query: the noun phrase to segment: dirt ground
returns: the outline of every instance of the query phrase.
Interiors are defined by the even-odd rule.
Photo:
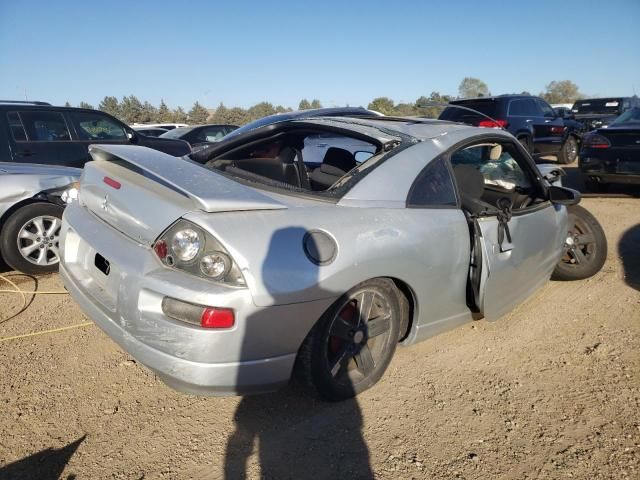
[[[397,479],[447,478],[590,479],[640,478],[640,200],[632,198],[587,198],[583,203],[603,224],[609,240],[609,257],[603,270],[590,280],[569,283],[551,282],[519,308],[495,323],[479,321],[409,348],[399,348],[390,367],[379,384],[352,401],[332,405],[308,399],[289,388],[276,394],[242,398],[199,398],[175,393],[124,353],[94,325],[0,343],[0,478],[22,479],[75,478],[149,479],[234,478],[364,478]],[[0,323],[0,338],[72,325],[88,321],[67,295],[37,296],[24,312]],[[9,273],[25,289],[53,290],[63,288],[57,274],[34,279]],[[21,306],[18,295],[0,294],[0,318],[8,318]]]

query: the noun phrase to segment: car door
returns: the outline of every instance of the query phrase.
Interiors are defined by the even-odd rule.
[[[7,111],[7,118],[11,132],[11,147],[13,160],[17,162],[73,166],[65,162],[65,152],[70,148],[72,141],[70,130],[62,112],[46,109],[29,109],[31,110]]]
[[[479,199],[480,213],[468,212],[474,235],[470,279],[477,309],[489,320],[495,320],[522,302],[538,288],[548,280],[563,251],[567,228],[567,216],[565,207],[555,207],[546,198],[546,188],[542,185],[532,161],[515,142],[497,139],[465,146],[449,156],[455,173],[460,171],[460,164],[480,171],[484,184]],[[484,154],[490,145],[500,145],[501,154],[492,156]],[[501,199],[507,198],[513,207],[507,209],[501,208]],[[463,182],[456,173],[458,188],[464,188]],[[459,192],[464,199],[464,191]]]

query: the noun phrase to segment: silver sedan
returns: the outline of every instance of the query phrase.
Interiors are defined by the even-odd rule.
[[[178,159],[140,146],[94,145],[82,179],[79,200],[67,208],[63,218],[61,275],[77,304],[116,342],[169,385],[184,392],[206,395],[255,393],[272,390],[295,378],[326,399],[342,400],[369,388],[381,378],[399,344],[410,345],[481,317],[495,320],[518,305],[555,274],[564,278],[584,278],[598,271],[603,246],[596,244],[593,233],[573,234],[566,206],[578,203],[579,193],[554,183],[560,169],[539,169],[514,137],[502,130],[477,128],[440,121],[382,118],[371,119],[337,118],[297,119],[255,129],[206,150],[206,157]],[[305,161],[313,156],[305,139],[320,136],[365,144],[361,153],[329,146],[320,163]],[[571,261],[571,248],[580,250],[582,262]]]

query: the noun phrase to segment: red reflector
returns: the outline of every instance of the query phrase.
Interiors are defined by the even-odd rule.
[[[109,177],[105,176],[103,179],[103,182],[108,185],[115,189],[119,189],[121,188],[121,184],[117,181]]]
[[[485,119],[487,120],[481,120],[478,124],[479,127],[494,128],[506,128],[508,124],[509,123],[505,120],[494,120],[496,121]]]
[[[610,144],[607,144],[603,143],[601,144],[595,144],[587,145],[591,148],[600,149],[605,149],[610,147]]]
[[[235,322],[234,317],[234,311],[229,309],[225,309],[208,307],[202,312],[200,325],[204,328],[229,328],[233,327]]]
[[[562,133],[566,130],[566,127],[564,126],[552,126],[551,129],[551,133],[561,134]]]
[[[168,248],[166,243],[164,240],[160,240],[154,244],[153,248],[155,252],[160,259],[165,259],[168,253]]]

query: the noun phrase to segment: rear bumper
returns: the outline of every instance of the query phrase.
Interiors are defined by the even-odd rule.
[[[249,290],[227,287],[162,267],[148,247],[137,244],[97,219],[85,209],[74,203],[65,210],[62,228],[60,274],[67,289],[83,311],[124,350],[153,371],[168,385],[182,392],[203,395],[224,395],[267,392],[275,389],[289,381],[298,349],[311,327],[332,301],[328,300],[259,308],[254,304]],[[161,304],[165,296],[203,305],[231,308],[235,311],[235,327],[225,330],[212,330],[178,321],[164,315]],[[96,271],[94,261],[97,252],[111,262],[111,270],[107,276]]]
[[[630,174],[615,174],[596,172],[591,171],[582,172],[584,176],[592,180],[596,181],[600,183],[614,183],[625,184],[640,185],[640,175]]]

